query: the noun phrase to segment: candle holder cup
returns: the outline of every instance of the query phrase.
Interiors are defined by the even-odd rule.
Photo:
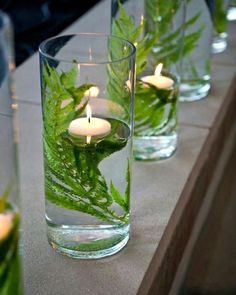
[[[230,21],[235,21],[236,19],[236,0],[230,0],[229,8],[227,12],[227,20]]]
[[[134,79],[135,47],[128,41],[115,37],[98,34],[79,34],[54,37],[40,44],[41,85],[42,95],[44,160],[47,235],[49,242],[57,251],[69,256],[82,259],[100,258],[114,254],[125,246],[129,238],[130,216],[131,156],[133,121],[133,87]]]
[[[0,95],[1,99],[0,106],[0,160],[1,165],[0,176],[0,294],[9,294],[19,295],[23,294],[22,289],[21,269],[20,264],[20,258],[18,246],[19,242],[19,228],[20,222],[18,185],[16,169],[16,145],[17,141],[16,126],[16,112],[17,106],[15,96],[12,90],[14,89],[12,82],[12,71],[14,67],[12,44],[12,27],[8,16],[0,11],[0,65],[1,69],[0,74]]]

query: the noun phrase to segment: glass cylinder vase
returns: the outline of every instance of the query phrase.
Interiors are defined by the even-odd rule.
[[[146,22],[145,27],[145,32],[149,34],[154,37],[155,41],[152,47],[151,53],[149,57],[149,61],[151,69],[155,69],[156,65],[160,63],[164,64],[165,69],[178,76],[182,75],[181,74],[181,70],[183,49],[183,39],[185,26],[184,22],[186,13],[185,0],[169,0],[165,1],[159,0],[145,0],[144,9],[144,17]]]
[[[213,5],[212,16],[213,20],[214,34],[212,46],[212,52],[215,53],[220,53],[224,51],[226,49],[227,45],[227,14],[230,1],[231,0],[214,0]]]
[[[125,246],[129,238],[130,214],[131,156],[133,121],[133,87],[134,79],[135,47],[129,42],[119,38],[97,34],[80,34],[55,37],[43,42],[40,47],[41,81],[43,116],[44,129],[43,134],[47,233],[49,242],[56,250],[66,255],[77,258],[99,258],[114,254]]]
[[[187,6],[185,28],[184,44],[183,53],[182,69],[180,89],[180,101],[195,101],[206,97],[210,89],[210,63],[211,55],[212,31],[213,33],[210,9],[205,0],[194,1],[196,0],[187,1]]]
[[[18,193],[18,186],[16,172],[16,144],[17,140],[16,131],[16,117],[15,119],[17,105],[15,100],[15,96],[13,92],[12,75],[12,71],[14,67],[12,44],[12,31],[11,24],[7,15],[1,12],[0,13],[0,98],[0,159],[1,166],[0,175],[0,294],[3,295],[22,295],[22,284],[20,266],[20,261],[18,245],[19,241],[19,227],[20,221]]]
[[[184,26],[184,1],[174,1],[170,0],[166,1],[164,6],[162,1],[157,0],[135,1],[131,0],[125,1],[121,1],[112,0],[112,18],[111,31],[113,35],[125,38],[135,44],[137,52],[136,59],[136,69],[137,79],[135,89],[135,117],[134,140],[134,157],[138,160],[156,160],[165,159],[173,155],[177,147],[177,103],[179,91],[178,90],[178,76],[180,73],[181,57]]]
[[[111,28],[112,33],[119,35],[119,33],[125,34],[127,39],[135,43],[139,41],[143,38],[143,42],[146,42],[146,61],[148,69],[154,72],[156,66],[160,63],[164,63],[164,68],[173,74],[180,76],[181,70],[181,63],[183,44],[185,13],[185,0],[168,0],[164,1],[160,0],[112,0],[112,10],[111,8],[112,24],[115,20],[120,18],[120,5],[124,8],[126,14],[131,17],[130,21],[126,23],[126,30],[122,32],[123,28],[121,27],[119,32],[115,31]],[[139,36],[139,40],[136,38],[137,34],[130,25],[131,18],[135,26],[141,25],[140,29],[143,30]]]
[[[227,20],[230,21],[235,21],[236,19],[236,0],[230,0],[229,8],[227,14]]]
[[[134,156],[136,160],[160,160],[168,158],[173,155],[177,148],[178,139],[177,128],[177,109],[179,93],[179,81],[176,76],[165,70],[159,70],[158,68],[163,64],[159,64],[154,74],[149,72],[143,73],[142,77],[136,81],[135,94],[135,117],[134,140]],[[157,76],[157,69],[161,74]]]

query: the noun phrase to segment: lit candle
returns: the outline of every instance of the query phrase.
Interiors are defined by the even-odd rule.
[[[155,70],[155,71],[154,75],[146,76],[142,77],[141,80],[142,81],[149,84],[154,86],[160,89],[169,89],[174,83],[173,79],[170,78],[165,76],[162,76],[161,73],[163,65],[164,64],[160,64],[162,63],[158,64]]]
[[[13,215],[8,213],[9,214],[0,214],[0,241],[6,238],[11,230],[13,225]]]
[[[93,136],[101,137],[110,133],[111,129],[111,125],[107,120],[99,118],[93,117],[92,116],[91,108],[88,104],[86,108],[87,117],[80,118],[73,120],[70,124],[68,129],[69,133],[73,136],[86,136],[87,138],[87,143],[90,143],[92,135]]]

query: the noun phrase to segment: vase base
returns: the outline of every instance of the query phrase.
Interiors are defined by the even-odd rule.
[[[58,252],[63,255],[77,259],[97,259],[113,255],[122,249],[127,243],[129,239],[129,225],[115,226],[62,226],[48,225],[47,229],[47,233],[49,244]]]
[[[151,160],[161,160],[166,159],[172,156],[176,150],[177,148],[177,141],[178,137],[176,132],[172,132],[171,135],[153,136],[146,136],[134,137],[134,158],[137,160],[142,160],[146,161]]]
[[[228,11],[227,18],[228,21],[232,21],[236,20],[236,7],[230,7]]]
[[[184,102],[191,102],[200,100],[204,98],[208,95],[210,88],[210,83],[206,82],[202,83],[196,83],[194,84],[188,83],[184,81],[184,82],[181,83],[180,88],[180,94],[179,101]]]
[[[223,52],[227,47],[227,34],[225,33],[220,33],[222,34],[218,34],[220,35],[213,38],[212,49],[212,53],[215,54]]]

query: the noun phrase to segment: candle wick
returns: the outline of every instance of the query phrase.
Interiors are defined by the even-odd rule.
[[[89,116],[88,118],[88,123],[92,122],[91,121],[91,118]]]

